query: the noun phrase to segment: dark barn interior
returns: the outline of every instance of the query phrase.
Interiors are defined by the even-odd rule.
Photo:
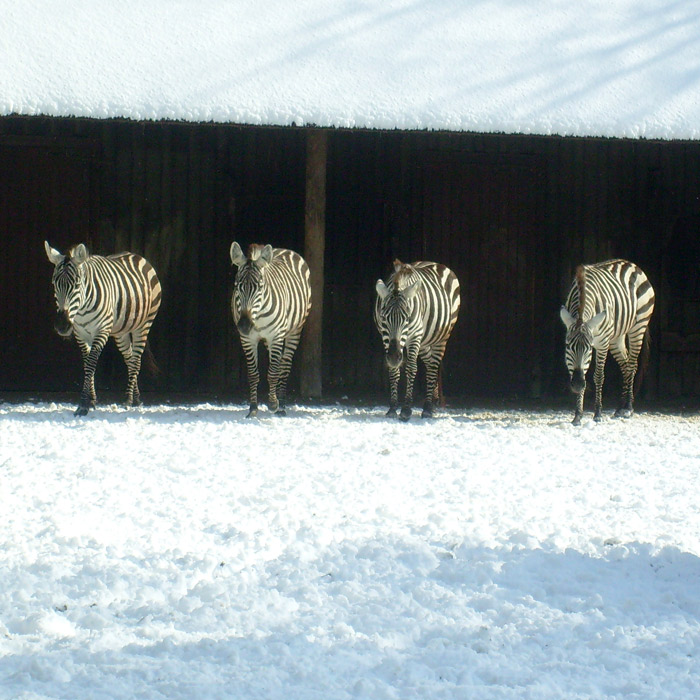
[[[700,397],[700,143],[430,132],[329,130],[326,193],[322,374],[325,397],[381,398],[386,386],[380,341],[372,320],[375,281],[389,274],[393,258],[438,260],[453,268],[462,283],[461,315],[447,349],[442,377],[448,402],[558,400],[566,396],[562,327],[558,312],[577,264],[615,257],[630,258],[645,269],[658,295],[652,327],[652,354],[641,397],[659,401],[693,402]],[[44,255],[43,239],[60,249],[84,240],[93,253],[108,254],[126,249],[145,255],[158,271],[164,290],[164,301],[149,340],[162,372],[156,379],[143,374],[143,388],[164,394],[211,395],[225,401],[244,400],[247,393],[244,362],[229,310],[232,276],[228,254],[231,241],[270,243],[304,253],[305,163],[308,129],[105,120],[0,117],[0,234],[3,250],[0,273],[2,348],[0,392],[77,391],[81,375],[78,348],[59,339],[52,330],[51,266]],[[117,351],[111,346],[98,369],[97,388],[121,390],[126,377]],[[299,395],[299,363],[296,359],[290,390]],[[610,366],[607,379],[612,382],[618,371]]]

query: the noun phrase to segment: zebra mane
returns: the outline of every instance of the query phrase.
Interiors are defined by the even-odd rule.
[[[247,256],[249,260],[253,261],[257,260],[260,256],[262,252],[265,247],[263,244],[251,243],[248,248]]]
[[[409,286],[415,281],[415,276],[413,267],[409,264],[402,263],[398,258],[394,260],[394,272],[391,278],[395,292],[402,290]]]
[[[78,264],[82,263],[90,257],[89,251],[84,243],[77,243],[69,248],[68,253],[66,257],[72,260],[77,260]]]
[[[583,312],[585,304],[586,288],[585,269],[583,265],[579,265],[576,269],[576,281],[578,289],[578,319],[583,320]]]

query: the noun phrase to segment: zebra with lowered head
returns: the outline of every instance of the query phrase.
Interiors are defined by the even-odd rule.
[[[394,263],[394,270],[387,285],[380,278],[375,285],[377,294],[374,310],[375,323],[382,339],[390,380],[390,406],[386,416],[395,416],[398,405],[398,385],[401,368],[405,361],[406,385],[406,394],[399,418],[404,421],[408,421],[412,413],[413,386],[417,369],[417,361],[420,356],[426,368],[426,393],[422,417],[432,417],[439,393],[438,376],[446,345],[458,316],[460,301],[460,286],[456,275],[446,266],[433,262],[421,261],[406,265],[397,259]]]
[[[54,326],[59,335],[66,337],[74,335],[82,355],[83,365],[83,383],[76,415],[84,416],[96,403],[94,376],[99,357],[109,337],[113,337],[126,363],[128,378],[126,396],[126,406],[140,405],[138,377],[148,334],[161,304],[161,286],[154,269],[142,256],[127,252],[106,257],[90,254],[83,243],[76,245],[64,255],[45,242],[45,248],[48,259],[55,266],[52,280],[57,308]]]
[[[267,348],[269,357],[268,372],[269,397],[268,408],[278,415],[285,415],[286,388],[294,353],[298,345],[303,327],[311,307],[310,275],[308,265],[300,255],[291,250],[274,248],[270,245],[251,244],[246,256],[237,242],[233,242],[230,249],[231,262],[237,267],[231,304],[232,313],[246,358],[249,387],[249,417],[256,417],[258,409],[257,389],[259,381],[258,358],[258,345],[261,340]]]
[[[594,372],[595,394],[594,420],[599,421],[602,415],[602,391],[606,358],[609,350],[620,367],[623,379],[621,403],[614,415],[618,417],[629,417],[633,414],[634,384],[640,353],[643,347],[648,351],[649,338],[648,325],[655,305],[655,293],[646,275],[636,264],[619,259],[578,267],[565,304],[559,313],[566,327],[565,360],[570,376],[570,389],[577,395],[574,424],[580,424],[583,411],[587,372],[595,349],[595,368]]]

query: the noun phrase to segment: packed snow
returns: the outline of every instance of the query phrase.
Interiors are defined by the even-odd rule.
[[[362,2],[327,0],[202,0],[196,3],[165,0],[54,0],[47,2],[0,0],[0,114],[70,116],[277,125],[304,125],[680,139],[700,139],[700,17],[696,0],[554,0],[366,0]]]
[[[245,419],[246,405],[155,405],[129,410],[103,404],[82,419],[73,416],[74,404],[29,402],[0,404],[0,697],[25,700],[109,698],[127,699],[406,700],[613,698],[695,700],[700,682],[700,416],[641,412],[629,420],[592,421],[590,412],[579,429],[570,424],[574,411],[448,408],[428,422],[415,416],[408,424],[384,417],[385,406],[291,405],[285,419],[262,411],[258,420]]]

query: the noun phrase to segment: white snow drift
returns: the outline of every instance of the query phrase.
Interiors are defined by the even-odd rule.
[[[57,0],[51,2],[0,0],[0,114],[10,114],[228,122],[248,124],[386,128],[683,139],[700,138],[700,17],[695,0],[554,0],[370,0],[362,2],[319,0],[203,0],[195,3],[158,0]]]

